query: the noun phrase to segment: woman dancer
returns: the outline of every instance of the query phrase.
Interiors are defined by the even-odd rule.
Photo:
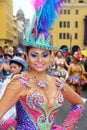
[[[71,64],[70,65],[68,69],[69,77],[68,78],[68,82],[73,90],[79,94],[80,95],[81,95],[82,89],[82,82],[83,84],[82,74],[84,74],[85,70],[83,64],[81,62],[82,55],[80,51],[76,52],[75,53],[73,56],[73,63]]]
[[[16,104],[17,116],[17,124],[14,129],[20,130],[21,129],[26,130],[24,129],[30,130],[34,129],[41,130],[45,129],[46,130],[56,129],[56,127],[58,127],[58,130],[59,130],[59,125],[54,127],[54,123],[55,115],[58,109],[62,106],[64,99],[64,98],[71,103],[73,107],[72,108],[69,115],[60,128],[61,130],[68,129],[72,130],[77,121],[80,115],[84,108],[84,103],[82,99],[66,84],[60,80],[55,78],[56,77],[49,76],[45,73],[46,69],[48,66],[50,62],[51,56],[51,50],[55,50],[55,47],[50,45],[52,39],[48,40],[48,39],[50,35],[49,34],[47,38],[47,33],[45,36],[45,33],[40,33],[38,38],[37,37],[37,41],[30,43],[32,42],[26,42],[27,46],[27,58],[29,63],[30,69],[30,71],[23,75],[19,75],[12,80],[7,87],[4,95],[0,101],[0,118],[2,117],[7,110],[11,107]],[[43,41],[43,45],[42,42],[38,43],[38,39],[39,40]]]
[[[73,129],[81,114],[84,109],[84,103],[80,96],[73,91],[68,85],[56,77],[50,76],[46,74],[46,70],[50,64],[51,54],[56,48],[55,46],[52,46],[52,39],[49,33],[45,30],[41,30],[41,27],[40,30],[35,32],[36,31],[32,31],[35,33],[27,36],[30,36],[24,41],[22,42],[27,46],[26,48],[27,56],[27,60],[29,64],[30,72],[21,75],[21,74],[13,78],[13,80],[9,83],[7,87],[4,95],[0,101],[0,119],[8,109],[12,107],[15,103],[16,104],[17,118],[17,122],[16,126],[13,127],[9,126],[12,130],[12,128],[16,130],[66,130],[71,130]],[[61,126],[55,125],[54,124],[55,116],[57,112],[62,105],[64,101],[64,99],[65,99],[70,102],[71,105],[72,103],[72,108],[67,118]],[[46,9],[50,2],[55,2],[53,1],[46,0],[47,4]],[[1,124],[1,129],[3,125],[4,124]],[[42,29],[45,29],[45,25],[44,28]],[[52,13],[51,16],[52,18]]]
[[[61,77],[65,79],[66,80],[68,76],[68,72],[67,71],[68,65],[63,55],[63,51],[59,49],[55,54],[54,64],[56,67],[56,69],[60,74],[59,78],[60,77]]]
[[[7,53],[7,54],[4,55],[4,62],[0,67],[0,71],[2,74],[2,82],[5,80],[8,75],[10,75],[10,68],[9,63],[12,57],[12,55],[11,55]]]

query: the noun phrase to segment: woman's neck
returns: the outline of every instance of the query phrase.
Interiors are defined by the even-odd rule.
[[[46,79],[46,72],[39,72],[31,70],[30,72],[31,76],[32,77],[36,77],[40,79]]]

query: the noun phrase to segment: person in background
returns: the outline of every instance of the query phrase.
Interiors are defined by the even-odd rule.
[[[82,57],[82,55],[80,51],[78,51],[74,53],[73,56],[73,63],[69,65],[71,66],[68,67],[69,78],[68,76],[68,82],[73,90],[79,94],[80,96],[81,94],[82,90],[82,86],[83,80],[82,82],[82,77],[81,77],[83,73],[84,75],[85,71],[83,64],[81,63]]]
[[[56,66],[56,70],[60,73],[60,77],[62,77],[66,80],[68,76],[68,73],[66,68],[68,68],[68,65],[63,55],[63,51],[59,49],[60,50],[57,50],[55,54],[54,65]]]
[[[4,62],[4,59],[2,54],[0,54],[0,68]],[[2,78],[3,74],[4,73],[0,72],[0,86],[2,83]]]
[[[10,73],[10,68],[9,64],[12,57],[12,55],[11,55],[7,53],[7,54],[4,55],[4,62],[0,67],[0,73],[2,73],[2,83]]]
[[[4,55],[4,52],[2,46],[0,46],[0,54],[3,55]]]
[[[14,50],[12,46],[9,46],[7,50],[7,53],[13,56]]]
[[[2,54],[0,54],[0,64],[1,66],[4,62],[4,59]]]
[[[68,64],[68,68],[69,66],[73,61],[72,62],[73,58],[72,53],[68,53],[70,54],[66,55],[65,59],[67,64]],[[67,68],[66,68],[67,70],[69,69]]]
[[[82,63],[84,67],[85,71],[83,75],[82,74],[83,84],[83,90],[87,90],[87,56],[82,55]]]
[[[3,95],[8,84],[10,83],[14,76],[18,75],[19,74],[24,73],[24,69],[28,66],[27,65],[26,61],[21,58],[20,58],[16,56],[14,56],[10,61],[10,69],[11,73],[5,80],[2,85],[0,89],[0,100]],[[15,124],[16,122],[15,117],[16,119],[16,109],[14,105],[11,109],[10,107],[10,111],[9,109],[4,116],[1,118],[3,119],[1,119],[4,125],[3,128],[3,130],[6,130],[8,126],[8,124],[12,125],[10,124]]]

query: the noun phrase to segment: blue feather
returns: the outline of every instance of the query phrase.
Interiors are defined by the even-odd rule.
[[[60,7],[60,3],[64,2],[62,1],[64,0],[47,0],[44,5],[43,4],[42,10],[38,23],[37,30],[38,32],[43,31],[49,31],[47,30],[51,29],[52,25],[53,27],[54,22],[57,17],[58,9]]]

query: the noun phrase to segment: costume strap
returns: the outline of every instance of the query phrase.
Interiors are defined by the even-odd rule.
[[[31,79],[29,78],[20,77],[20,81],[22,85],[22,89],[23,87],[24,89],[25,85],[29,87],[30,88],[32,88],[32,85],[29,83],[27,82]]]
[[[68,116],[62,125],[64,129],[65,128],[67,129],[65,130],[70,130],[74,128],[74,127],[77,123],[84,109],[84,106],[79,104],[78,105],[74,105],[71,109],[69,114],[68,115]]]
[[[63,90],[64,88],[64,86],[65,80],[61,78],[56,78],[56,86],[57,86],[59,90]]]
[[[1,123],[0,121],[0,130],[16,130],[13,128],[15,125],[16,127],[17,121],[15,119],[9,119],[6,121]],[[12,127],[10,126],[14,126]]]

